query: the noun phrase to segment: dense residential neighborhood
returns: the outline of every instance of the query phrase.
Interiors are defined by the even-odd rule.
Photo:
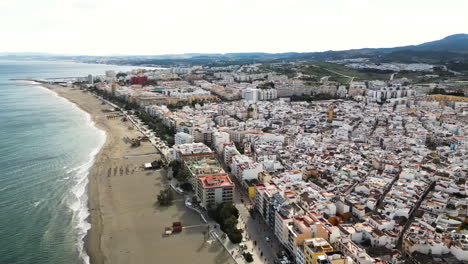
[[[260,218],[260,225],[273,236],[267,238],[269,251],[253,258],[255,262],[308,264],[315,263],[347,264],[396,263],[468,263],[468,205],[466,180],[468,168],[468,115],[467,82],[456,79],[427,79],[434,66],[423,64],[388,64],[377,66],[355,61],[346,63],[347,67],[424,72],[417,78],[399,77],[399,73],[388,74],[388,79],[363,79],[334,72],[331,76],[308,74],[308,65],[293,63],[234,65],[223,67],[192,66],[119,72],[108,71],[105,76],[88,76],[75,83],[113,101],[133,115],[162,125],[165,129],[146,128],[162,141],[162,152],[168,162],[176,161],[187,177],[178,183],[191,183],[194,204],[207,211],[221,204],[233,203],[250,218]],[[243,230],[243,237],[248,240],[256,230]]]

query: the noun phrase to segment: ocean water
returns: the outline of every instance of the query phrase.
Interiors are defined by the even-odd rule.
[[[68,264],[89,263],[89,258],[83,248],[83,240],[90,225],[87,220],[88,215],[87,200],[88,169],[92,166],[95,156],[105,141],[105,133],[94,126],[88,114],[82,111],[78,107],[48,90],[30,82],[9,80],[15,78],[39,78],[81,76],[89,74],[104,74],[105,70],[128,70],[132,67],[86,64],[66,62],[16,61],[0,60],[0,264]]]

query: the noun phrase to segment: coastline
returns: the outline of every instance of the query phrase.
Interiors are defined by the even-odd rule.
[[[137,129],[130,129],[131,124],[116,120],[108,119],[103,109],[110,110],[110,106],[101,104],[100,100],[95,96],[76,88],[65,88],[57,85],[41,84],[41,85],[73,103],[81,109],[89,114],[96,127],[106,133],[106,141],[95,157],[94,162],[89,171],[88,198],[89,220],[91,227],[85,238],[85,248],[92,264],[115,263],[141,263],[166,262],[172,261],[176,263],[232,263],[229,254],[217,243],[208,242],[208,237],[204,235],[206,228],[199,215],[185,207],[184,197],[176,194],[175,200],[172,206],[166,207],[160,207],[155,204],[157,192],[168,186],[165,170],[149,171],[143,169],[143,164],[160,158],[153,146],[147,142],[143,142],[139,148],[132,148],[123,138],[127,137],[134,138],[141,135]],[[172,221],[181,221],[187,228],[182,233],[166,238],[161,237],[164,227],[171,225]],[[149,156],[142,154],[155,153]]]
[[[69,89],[66,89],[60,86],[35,82],[40,86],[45,88],[64,98],[72,103],[77,107],[88,114],[95,127],[105,133],[105,141],[94,157],[94,161],[88,173],[88,184],[87,188],[88,194],[88,209],[89,213],[88,220],[91,225],[91,227],[84,238],[84,252],[80,252],[80,254],[85,253],[89,256],[89,263],[104,263],[104,256],[101,250],[102,220],[100,209],[100,200],[95,198],[99,196],[99,188],[98,179],[95,175],[97,174],[96,168],[97,170],[96,162],[105,160],[105,149],[110,147],[109,135],[112,131],[101,121],[97,119],[98,112],[90,106],[87,107],[77,96],[70,93]],[[20,80],[23,81],[31,81],[29,80]]]

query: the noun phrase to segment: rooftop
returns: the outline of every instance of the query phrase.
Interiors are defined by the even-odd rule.
[[[228,176],[218,175],[211,175],[207,176],[202,176],[198,178],[201,182],[204,188],[208,188],[227,187],[232,187],[234,186],[232,182]]]

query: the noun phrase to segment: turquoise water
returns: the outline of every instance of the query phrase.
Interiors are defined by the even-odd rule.
[[[75,76],[85,76],[89,74],[104,74],[104,70],[129,70],[129,67],[58,62],[21,62],[0,60],[0,248],[0,264],[23,264],[27,263],[68,264],[88,263],[89,259],[83,249],[83,239],[90,226],[87,220],[87,174],[95,155],[105,140],[105,134],[93,126],[88,114],[54,93],[30,82],[14,81],[8,80],[14,78],[37,78]]]

